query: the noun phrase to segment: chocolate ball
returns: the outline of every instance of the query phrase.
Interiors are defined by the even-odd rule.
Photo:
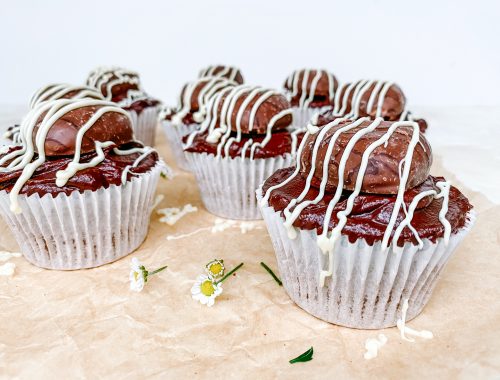
[[[243,84],[244,80],[240,70],[236,67],[223,65],[211,65],[206,67],[199,72],[199,77],[209,77],[213,76],[218,77],[222,77],[233,81],[239,84]]]
[[[265,134],[269,124],[273,118],[281,112],[290,109],[291,105],[285,96],[276,91],[262,88],[241,85],[230,89],[226,89],[218,95],[220,98],[216,112],[218,120],[216,125],[220,126],[220,117],[224,107],[230,112],[229,118],[232,131],[238,131],[237,124],[238,115],[241,115],[240,124],[240,132],[246,134],[250,133],[261,134]],[[276,120],[271,130],[279,130],[287,128],[292,122],[291,112]],[[251,124],[250,116],[254,114],[253,124]],[[208,108],[207,113],[210,115],[214,111]],[[252,111],[257,103],[259,103],[253,113]],[[245,104],[243,111],[242,109],[244,102]]]
[[[130,90],[134,90],[138,91],[141,89],[139,75],[135,72],[123,68],[115,67],[98,67],[88,75],[87,85],[98,89],[107,100],[111,100],[114,102],[118,102],[126,98]]]
[[[83,136],[81,147],[81,153],[87,153],[95,150],[95,144],[97,141],[102,142],[111,141],[118,145],[134,141],[131,121],[127,114],[121,108],[109,105],[109,103],[101,101],[93,101],[91,105],[87,105],[89,100],[73,100],[69,105],[80,105],[82,106],[69,111],[60,116],[50,127],[47,133],[44,146],[46,156],[70,156],[75,154],[76,137],[78,132],[101,108],[106,107],[110,109],[100,116]],[[43,119],[47,112],[61,110],[65,108],[62,102],[68,101],[57,100],[42,104],[42,106],[49,104],[50,108],[43,112],[36,123],[32,136],[34,145],[36,150],[35,138]],[[36,108],[30,112],[36,112],[39,108]]]
[[[397,121],[405,109],[406,103],[406,99],[404,94],[398,85],[391,83],[380,81],[374,81],[362,80],[357,82],[345,84],[339,88],[340,93],[335,96],[335,107],[321,113],[318,118],[318,125],[324,125],[334,120],[338,117],[348,115],[356,118],[368,116],[373,119],[378,116],[390,121]],[[379,100],[383,93],[384,85],[388,86],[379,108]]]
[[[303,69],[301,70],[297,70],[288,76],[284,84],[284,87],[288,94],[292,106],[300,106],[321,107],[333,104],[334,99],[334,95],[338,88],[338,82],[335,76],[325,70],[315,70]],[[301,104],[301,100],[306,101],[311,97],[312,95],[312,100],[306,104]]]
[[[50,100],[79,98],[80,99],[87,98],[104,100],[104,98],[100,91],[89,86],[64,84],[49,84],[49,85],[42,87],[34,93],[30,101],[30,108],[33,108],[42,102]]]
[[[400,182],[399,175],[399,166],[401,161],[405,156],[413,134],[413,128],[409,122],[405,122],[403,126],[396,128],[388,140],[386,146],[380,145],[370,154],[360,192],[380,194],[397,194]],[[384,135],[394,123],[383,121],[376,129],[362,136],[354,145],[345,164],[343,183],[339,184],[346,190],[354,190],[356,183],[356,179],[362,160],[362,156],[369,146]],[[419,133],[419,143],[415,146],[408,179],[406,185],[406,189],[412,188],[420,184],[428,177],[432,161],[432,153],[430,145],[423,134]],[[369,126],[373,121],[365,120],[357,127],[341,133],[334,144],[331,156],[328,161],[328,176],[327,187],[330,191],[338,186],[339,176],[338,170],[343,155],[349,142],[357,132]],[[336,131],[353,123],[352,121],[344,121],[330,128],[325,134],[320,144],[315,161],[315,167],[313,185],[319,188],[323,175],[323,166],[329,143]],[[301,162],[301,174],[306,177],[312,168],[313,147],[319,137],[320,139],[322,128],[314,134],[308,136],[300,158]]]

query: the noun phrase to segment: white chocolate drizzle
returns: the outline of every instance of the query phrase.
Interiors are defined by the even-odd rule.
[[[236,86],[237,83],[229,79],[217,76],[215,77],[202,77],[195,81],[186,84],[183,91],[180,96],[179,101],[179,105],[172,119],[173,126],[182,124],[182,119],[191,112],[191,105],[194,98],[196,89],[202,87],[199,91],[196,99],[198,104],[199,108],[193,115],[193,119],[198,123],[200,123],[206,118],[206,105],[211,98],[217,93],[226,88]]]
[[[409,228],[422,248],[422,243],[417,232],[410,224],[419,201],[426,196],[432,196],[436,199],[443,198],[439,219],[444,228],[444,243],[448,244],[451,231],[450,222],[445,218],[448,210],[448,202],[450,183],[441,181],[436,184],[440,191],[433,190],[425,191],[415,196],[407,208],[404,202],[404,195],[409,176],[415,146],[420,142],[420,135],[418,123],[412,122],[394,122],[380,138],[369,145],[363,154],[358,171],[354,188],[347,199],[346,208],[337,213],[338,224],[329,232],[329,226],[333,211],[342,195],[344,184],[344,170],[352,150],[357,142],[365,135],[377,129],[384,119],[379,117],[355,133],[350,139],[343,152],[339,162],[338,173],[338,181],[335,193],[327,207],[323,224],[323,231],[317,238],[317,244],[323,254],[328,254],[328,269],[320,271],[319,283],[322,288],[326,278],[332,276],[334,251],[355,201],[360,192],[371,153],[378,147],[387,144],[389,139],[398,128],[406,127],[413,130],[412,137],[400,166],[398,190],[391,215],[381,243],[381,250],[388,249],[392,233],[401,208],[406,215],[397,228],[392,239],[393,250],[402,249],[396,244],[405,226]],[[319,203],[325,195],[333,149],[340,134],[356,128],[369,119],[363,118],[350,122],[338,129],[330,138],[323,163],[322,177],[317,197],[313,200],[305,200],[310,189],[316,168],[316,160],[320,147],[324,145],[324,138],[330,130],[346,119],[338,118],[317,130],[311,130],[318,134],[312,150],[310,171],[307,175],[304,189],[298,197],[291,200],[289,204],[284,210],[284,224],[290,238],[294,239],[297,234],[293,224],[307,206]],[[308,129],[303,139],[297,155],[295,171],[285,181],[268,189],[262,200],[263,206],[268,202],[271,192],[285,185],[298,175],[301,165],[300,158],[305,142],[310,135],[314,134]]]
[[[14,274],[16,266],[14,263],[8,262],[7,263],[0,265],[0,276],[11,276]]]
[[[9,260],[12,258],[16,258],[21,257],[21,253],[16,252],[0,251],[0,262],[4,262]]]
[[[5,133],[3,134],[3,138],[6,139],[11,139],[14,144],[17,145],[21,143],[20,138],[20,125],[14,125],[10,127],[9,127]],[[7,153],[7,152],[10,147],[9,145],[6,145],[2,147],[2,151],[0,151],[0,155],[1,154]]]
[[[378,356],[378,351],[386,344],[388,340],[386,336],[383,334],[379,334],[377,338],[370,338],[365,341],[365,346],[366,352],[364,353],[364,357],[367,361],[368,360],[375,358]]]
[[[199,130],[192,132],[188,137],[185,148],[191,146],[195,137],[200,134],[208,132],[206,141],[210,143],[218,143],[216,157],[221,157],[223,151],[226,157],[229,155],[229,150],[232,144],[241,142],[242,138],[242,132],[241,123],[245,112],[250,107],[248,121],[248,130],[253,131],[259,107],[268,99],[276,95],[280,96],[280,93],[274,90],[245,85],[239,85],[231,88],[226,88],[210,99],[207,105],[207,115]],[[279,120],[288,115],[292,114],[292,109],[285,109],[272,116],[267,126],[264,139],[260,142],[253,142],[252,138],[247,141],[242,150],[241,155],[242,158],[246,156],[246,152],[250,149],[250,159],[253,159],[257,148],[265,147],[272,137],[272,129]],[[236,108],[236,102],[243,97],[243,102]],[[236,131],[236,137],[230,137],[232,131]],[[232,119],[236,112],[236,119],[234,125]],[[253,106],[249,106],[253,100]],[[295,147],[297,141],[295,138]]]
[[[227,78],[232,81],[235,81],[239,70],[238,68],[232,66],[216,65],[210,65],[200,71],[198,76],[199,78],[206,77],[222,77]],[[218,68],[220,70],[217,72]]]
[[[297,70],[288,76],[285,83],[287,88],[292,90],[287,92],[287,96],[289,100],[301,94],[298,105],[301,108],[307,108],[312,101],[313,101],[316,94],[317,85],[323,76],[327,77],[329,83],[328,94],[328,98],[331,103],[334,99],[335,95],[335,77],[326,70],[316,70],[305,69],[301,70]],[[308,89],[309,77],[313,78]]]
[[[189,213],[192,213],[198,211],[197,207],[195,207],[190,204],[186,204],[181,208],[176,207],[170,208],[166,208],[160,209],[156,211],[158,215],[163,215],[159,220],[160,222],[165,223],[171,226],[173,225],[183,217]]]
[[[42,102],[66,98],[70,93],[75,92],[71,97],[73,99],[81,99],[88,98],[101,100],[105,100],[101,92],[95,88],[87,86],[64,84],[49,84],[37,90],[32,96],[29,105],[30,109],[32,109]]]
[[[401,318],[397,320],[397,327],[400,331],[401,338],[406,341],[410,342],[414,342],[414,339],[406,336],[406,334],[418,337],[424,339],[433,339],[433,332],[426,330],[422,330],[418,331],[406,326],[406,319],[407,311],[409,306],[408,299],[404,299],[402,309],[402,314]]]
[[[103,149],[115,143],[111,141],[100,142],[96,140],[95,145],[96,156],[89,163],[80,163],[82,141],[86,133],[105,113],[112,112],[119,113],[130,119],[128,112],[110,102],[92,99],[60,99],[42,102],[27,114],[20,127],[20,133],[21,149],[10,152],[0,159],[0,166],[11,160],[7,167],[0,167],[0,172],[10,172],[23,169],[9,194],[11,212],[18,213],[22,212],[18,200],[18,196],[22,188],[40,166],[46,161],[45,144],[48,132],[57,121],[71,111],[85,107],[99,107],[92,116],[77,132],[75,144],[75,151],[73,159],[66,168],[56,172],[56,186],[64,186],[71,177],[79,171],[90,167],[94,167],[104,160]],[[136,153],[142,153],[131,165],[126,167],[122,174],[122,184],[126,183],[127,173],[154,150],[149,147],[135,148],[126,150],[114,149],[114,153],[120,155],[128,155]],[[42,115],[43,116],[35,136],[36,151],[32,137],[34,129]],[[36,152],[39,156],[33,161]]]
[[[263,228],[252,222],[246,222],[244,221],[238,222],[234,220],[218,218],[216,218],[213,225],[208,227],[203,227],[195,230],[185,234],[169,235],[165,238],[168,240],[176,240],[181,239],[192,236],[201,232],[205,231],[209,231],[213,234],[224,231],[231,228],[239,228],[241,233],[245,234],[255,229],[259,229]]]
[[[375,117],[383,117],[383,108],[386,96],[391,87],[395,85],[395,82],[376,80],[370,80],[365,79],[355,82],[340,85],[335,96],[334,106],[330,114],[335,117],[344,117],[350,119],[358,119],[361,110],[363,95],[370,89],[370,95],[366,104],[366,113],[370,114],[375,109]],[[416,121],[409,110],[405,109],[399,117],[399,121]],[[317,126],[320,114],[316,113],[310,121],[310,125]],[[349,104],[351,104],[351,108],[348,113]],[[340,96],[345,89],[343,96]]]
[[[118,67],[111,67],[101,66],[92,71],[89,75],[87,81],[87,85],[95,88],[102,92],[102,86],[105,85],[106,91],[105,100],[111,100],[113,95],[112,92],[112,88],[117,85],[126,83],[140,87],[139,74],[130,70]]]

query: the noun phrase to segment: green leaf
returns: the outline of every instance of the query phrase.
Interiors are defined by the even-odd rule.
[[[260,264],[273,278],[278,284],[280,286],[282,286],[282,282],[275,274],[264,262],[260,262]]]
[[[311,347],[311,348],[302,354],[295,358],[289,361],[290,364],[301,362],[306,362],[312,360],[313,356],[313,347]]]

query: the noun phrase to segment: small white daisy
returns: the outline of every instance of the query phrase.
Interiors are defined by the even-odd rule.
[[[219,259],[215,259],[205,265],[205,270],[208,276],[213,279],[217,280],[223,277],[225,272],[225,268],[223,262],[223,260]]]
[[[146,282],[148,281],[148,277],[160,272],[167,268],[167,266],[165,266],[150,272],[142,265],[138,259],[134,257],[131,262],[131,269],[129,277],[130,279],[130,290],[138,292],[142,291],[144,287]]]
[[[130,281],[130,290],[138,292],[142,291],[144,287],[146,280],[146,272],[145,268],[138,259],[134,257],[131,262]]]
[[[202,304],[209,306],[209,307],[214,305],[216,297],[218,297],[223,291],[221,283],[217,283],[211,278],[208,275],[202,274],[197,279],[195,283],[191,289],[192,298],[199,301]]]

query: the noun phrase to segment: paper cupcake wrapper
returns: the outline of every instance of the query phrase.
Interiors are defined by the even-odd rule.
[[[0,191],[0,209],[4,219],[11,229],[25,258],[34,265],[49,269],[70,270],[95,267],[112,262],[131,253],[144,241],[147,233],[158,179],[163,166],[161,161],[150,171],[140,176],[135,177],[124,185],[118,186],[114,185],[94,191],[87,190],[82,193],[75,191],[69,195],[61,194],[54,198],[49,193],[41,197],[37,194],[29,196],[23,195],[18,196],[23,213],[16,215],[10,211],[9,194],[5,191]]]
[[[261,183],[277,170],[285,167],[292,166],[294,160],[291,154],[271,158],[259,159],[221,157],[217,158],[214,154],[185,152],[186,157],[197,180],[203,203],[209,212],[218,216],[231,219],[252,220],[262,219],[255,195],[255,191]]]
[[[183,149],[182,138],[195,130],[198,126],[197,124],[193,124],[189,125],[181,124],[177,126],[173,126],[171,122],[165,119],[162,123],[162,127],[164,131],[170,146],[171,150],[173,153],[177,164],[179,168],[185,171],[191,171],[189,164],[185,156]]]
[[[444,266],[457,246],[469,231],[475,219],[474,212],[469,213],[469,220],[464,228],[452,235],[447,246],[442,238],[434,242],[423,238],[424,245],[422,249],[410,243],[406,243],[401,252],[392,251],[392,246],[384,253],[379,242],[371,246],[362,238],[351,244],[346,236],[342,237],[334,253],[334,265],[333,276],[326,279],[324,288],[319,286],[319,272],[328,266],[328,255],[323,255],[317,245],[317,230],[299,230],[296,239],[289,239],[280,214],[266,204],[261,210],[272,240],[283,285],[290,298],[299,306],[312,315],[327,322],[352,328],[377,329],[395,326],[400,317],[404,298],[409,300],[409,307],[406,320],[410,320],[419,315],[429,299]],[[262,199],[261,190],[257,190],[258,200]]]
[[[316,113],[321,112],[329,107],[312,108],[308,108],[292,107],[292,113],[293,117],[292,128],[296,129],[305,128],[309,123],[311,119]]]
[[[154,106],[150,107],[146,107],[139,113],[133,110],[127,110],[132,120],[132,124],[134,132],[135,139],[141,141],[144,145],[149,146],[154,146],[155,142],[155,137],[156,129],[158,121],[159,106]]]

